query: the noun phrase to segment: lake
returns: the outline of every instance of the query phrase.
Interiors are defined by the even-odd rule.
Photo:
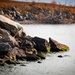
[[[37,25],[23,25],[24,30],[28,36],[29,35],[33,37],[36,36],[38,36],[44,38],[48,40],[49,36],[50,37],[56,40],[61,43],[68,45],[70,47],[70,51],[66,52],[54,53],[48,54],[46,55],[46,59],[44,60],[39,60],[43,63],[37,63],[37,61],[35,62],[30,62],[24,61],[24,62],[26,66],[14,65],[16,66],[11,65],[3,67],[0,67],[0,75],[75,75],[75,25],[39,25],[35,24]],[[63,57],[64,58],[59,58],[58,55],[62,55]]]

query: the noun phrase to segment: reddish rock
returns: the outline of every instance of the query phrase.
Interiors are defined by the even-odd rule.
[[[55,40],[54,40],[51,38],[49,38],[50,50],[50,51],[54,52],[61,51],[65,51],[69,50],[69,47],[66,45],[60,43]]]

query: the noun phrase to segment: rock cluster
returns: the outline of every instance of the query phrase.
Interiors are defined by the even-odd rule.
[[[1,15],[0,16],[0,65],[3,65],[5,63],[11,64],[15,64],[18,63],[19,60],[32,60],[43,59],[47,58],[45,57],[45,53],[50,52],[51,49],[52,53],[54,51],[65,51],[69,50],[69,47],[65,45],[61,44],[54,40],[50,38],[49,37],[49,42],[45,39],[39,37],[35,37],[27,36],[25,32],[24,33],[23,29],[20,24],[13,21]]]
[[[2,9],[4,10],[0,10],[0,14],[3,15],[4,15],[12,20],[19,21],[25,21],[25,20],[38,22],[39,23],[43,23],[56,24],[63,24],[74,23],[75,21],[75,14],[73,13],[68,12],[70,11],[68,11],[63,10],[65,11],[55,10],[54,11],[53,13],[52,10],[41,9],[37,8],[37,9],[34,7],[33,7],[29,10],[27,10],[28,11],[25,10],[23,11],[26,11],[26,12],[27,13],[22,13],[17,10],[20,8],[13,7],[9,7],[7,8]],[[23,9],[23,8],[22,7],[22,9]]]

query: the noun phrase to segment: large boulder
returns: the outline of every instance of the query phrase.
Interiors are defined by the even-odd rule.
[[[35,49],[38,51],[46,52],[50,52],[50,47],[48,41],[45,39],[37,37],[35,37],[31,39],[35,42],[36,46],[35,44]]]
[[[4,42],[11,42],[15,45],[18,46],[18,43],[14,37],[13,37],[8,33],[11,33],[6,30],[1,28],[0,29],[0,36],[1,34],[0,39],[0,44],[2,42],[6,43]]]
[[[49,38],[50,50],[50,51],[55,52],[61,51],[65,51],[69,50],[69,47],[66,45],[60,43],[55,40],[54,40],[51,38]]]
[[[20,24],[9,19],[1,15],[0,16],[0,27],[4,29],[5,29],[10,32],[11,35],[17,37],[15,36],[21,37],[26,34],[23,32],[23,29]]]

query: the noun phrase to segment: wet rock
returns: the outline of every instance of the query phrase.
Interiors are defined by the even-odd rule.
[[[63,51],[68,51],[69,49],[70,48],[66,45],[60,43],[55,40],[54,40],[51,38],[49,38],[50,50],[50,51],[54,52]]]
[[[36,37],[35,36],[32,40],[34,41],[36,45],[35,44],[35,49],[38,51],[46,52],[50,52],[50,47],[48,41],[42,38]]]

